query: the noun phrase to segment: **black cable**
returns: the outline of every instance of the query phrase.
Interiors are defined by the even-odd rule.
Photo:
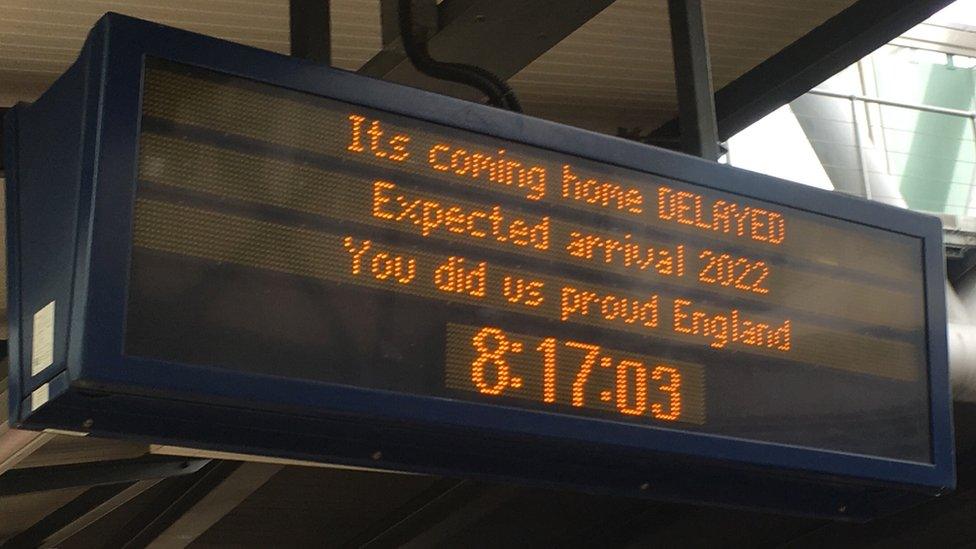
[[[501,79],[489,71],[477,66],[456,63],[438,62],[430,56],[426,40],[421,40],[413,31],[413,18],[412,0],[398,0],[398,19],[400,32],[406,54],[418,71],[434,78],[456,82],[476,88],[487,96],[490,105],[522,113],[521,105],[511,87]]]
[[[420,39],[414,34],[412,2],[408,0],[400,0],[398,13],[401,34],[407,56],[419,71],[432,77],[457,82],[474,87],[486,95],[491,105],[520,112],[521,108],[517,100],[512,101],[514,94],[510,87],[493,74],[479,67],[455,63],[438,62],[430,56],[426,41]]]

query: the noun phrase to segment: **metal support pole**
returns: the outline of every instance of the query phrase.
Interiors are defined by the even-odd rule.
[[[292,56],[306,59],[327,65],[331,65],[330,0],[289,0],[290,34],[290,52]]]
[[[849,97],[851,109],[852,121],[856,152],[860,173],[862,180],[862,195],[864,198],[871,199],[871,194],[869,176],[865,160],[863,156],[862,141],[860,129],[857,114],[857,99],[854,95]]]
[[[683,151],[710,160],[717,160],[720,154],[710,63],[701,0],[669,0],[669,14],[678,103],[681,146]]]

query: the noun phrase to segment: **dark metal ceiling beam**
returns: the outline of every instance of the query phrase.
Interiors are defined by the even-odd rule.
[[[484,488],[480,484],[469,481],[450,479],[441,479],[393,512],[377,521],[366,531],[361,533],[346,546],[364,549],[398,546],[423,531],[431,519],[436,520],[447,515],[453,510],[479,496]]]
[[[73,535],[79,532],[155,485],[159,479],[92,487],[30,527],[0,545],[0,548],[28,547],[39,548],[58,547]]]
[[[859,0],[852,5],[715,93],[715,101],[719,139],[725,140],[755,122],[782,105],[786,104],[926,19],[954,0]],[[651,137],[662,141],[679,134],[679,123],[675,118],[653,132]]]
[[[387,547],[427,547],[443,545],[448,538],[515,496],[518,490],[514,487],[491,485],[478,482],[442,479],[389,516],[381,520],[368,531],[361,534],[347,545],[363,549]]]
[[[56,436],[49,433],[22,430],[10,427],[5,418],[0,418],[0,456],[0,475],[2,475],[45,445]]]
[[[282,469],[282,465],[262,463],[243,463],[193,505],[184,509],[182,515],[177,518],[152,541],[152,546],[165,547],[169,549],[176,549],[186,547],[228,514],[267,482]]]
[[[448,515],[438,520],[430,522],[422,532],[402,544],[402,549],[417,549],[431,547],[444,547],[450,545],[450,540],[486,516],[491,512],[505,504],[517,496],[520,489],[514,486],[492,485],[485,488],[481,494],[464,505],[456,508]]]
[[[406,56],[400,36],[398,20],[398,0],[380,0],[380,14],[382,49],[363,65],[357,72],[366,75],[393,80],[390,75],[396,70],[404,71],[418,78],[423,78],[418,71],[414,71]],[[414,2],[414,24],[415,28],[428,30],[426,38],[431,39],[437,30],[439,25],[436,3],[430,10],[428,1]]]
[[[240,466],[240,462],[221,461],[213,460],[193,475],[174,479],[170,479],[159,485],[157,489],[146,495],[151,497],[144,509],[123,526],[105,546],[110,547],[133,548],[147,546],[226,479]]]
[[[289,0],[290,44],[290,52],[292,56],[306,59],[328,65],[331,64],[331,37],[330,0]]]
[[[433,57],[438,60],[476,65],[491,71],[504,80],[510,78],[612,3],[613,0],[445,0],[438,6],[437,29],[430,39],[429,48]],[[383,2],[384,49],[362,67],[360,73],[459,97],[474,99],[477,93],[468,87],[427,77],[415,71],[403,52],[400,40],[387,26],[396,22],[389,2]]]
[[[126,494],[125,502],[132,498],[127,492],[136,483],[92,487],[66,504],[55,510],[29,528],[6,540],[0,545],[1,549],[51,547],[50,541],[56,538],[62,541],[67,538],[58,534],[70,530],[77,531],[73,526],[95,513],[99,518],[119,505],[119,496]],[[94,520],[89,520],[85,524],[90,524]],[[100,508],[105,510],[99,514]]]
[[[103,485],[188,475],[193,474],[204,466],[210,460],[167,457],[148,456],[143,458],[94,462],[68,465],[15,469],[8,471],[0,477],[0,496],[11,495],[74,487]]]
[[[9,409],[8,404],[9,392],[7,387],[9,364],[7,341],[0,341],[0,352],[4,357],[0,362],[0,476],[17,466],[58,436],[49,432],[42,432],[23,430],[11,427],[8,418]],[[2,153],[2,124],[0,124],[0,153]],[[0,162],[0,176],[3,176],[2,165]],[[3,194],[0,188],[0,199]],[[0,109],[1,116],[4,109]]]

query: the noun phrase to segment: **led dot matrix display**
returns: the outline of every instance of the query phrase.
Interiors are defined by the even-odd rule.
[[[137,355],[551,413],[730,436],[925,462],[930,459],[920,243],[918,239],[625,168],[185,66],[151,60],[145,78],[126,352]]]

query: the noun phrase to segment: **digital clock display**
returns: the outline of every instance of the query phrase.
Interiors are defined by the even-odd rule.
[[[464,390],[474,389],[485,395],[516,395],[526,399],[539,399],[543,403],[602,410],[636,418],[642,417],[664,422],[689,422],[700,425],[705,421],[703,366],[609,350],[596,343],[509,333],[497,327],[475,327],[448,324],[446,382],[449,388]]]
[[[585,158],[586,150],[572,155],[481,134],[188,66],[151,60],[145,73],[126,333],[126,354],[233,370],[575,416],[920,462],[931,461],[922,243],[914,237]]]

